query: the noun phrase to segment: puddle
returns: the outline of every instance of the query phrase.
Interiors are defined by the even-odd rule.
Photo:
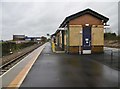
[[[45,54],[43,54],[49,56],[51,54],[47,53]]]

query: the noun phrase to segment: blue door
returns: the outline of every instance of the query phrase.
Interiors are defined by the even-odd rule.
[[[90,26],[87,26],[83,27],[83,47],[82,45],[83,50],[91,50],[91,27]]]

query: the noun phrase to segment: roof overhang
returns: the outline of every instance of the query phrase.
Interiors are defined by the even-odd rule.
[[[68,21],[70,21],[76,18],[86,14],[89,14],[103,21],[103,23],[108,23],[106,22],[110,19],[106,17],[90,9],[86,9],[86,10],[79,12],[75,14],[69,16],[65,18],[65,19],[59,27],[62,28],[60,27],[65,27],[66,24],[70,22]]]

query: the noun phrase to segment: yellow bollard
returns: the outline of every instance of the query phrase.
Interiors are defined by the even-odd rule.
[[[52,51],[55,52],[55,44],[56,43],[52,42]]]

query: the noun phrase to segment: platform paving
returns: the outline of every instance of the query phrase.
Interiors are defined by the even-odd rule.
[[[40,54],[43,49],[47,43],[45,43],[45,44],[39,47],[33,51],[25,57],[19,62],[16,64],[6,72],[4,74],[0,76],[0,80],[2,80],[0,84],[0,88],[3,87],[4,88],[9,87],[7,88],[9,89],[13,89],[15,88],[8,88],[10,87],[19,87],[21,84],[23,80],[26,76],[26,74],[29,70],[33,63],[37,58]],[[21,72],[22,71],[24,72]],[[13,82],[14,81],[16,82]]]
[[[90,55],[85,55],[69,54],[53,53],[51,50],[51,45],[49,42],[47,45],[40,55],[37,60],[34,64],[29,73],[23,82],[20,88],[20,89],[23,87],[118,87],[118,71],[111,68],[93,59],[91,59],[95,57],[90,57]],[[93,54],[92,56],[94,56]]]

